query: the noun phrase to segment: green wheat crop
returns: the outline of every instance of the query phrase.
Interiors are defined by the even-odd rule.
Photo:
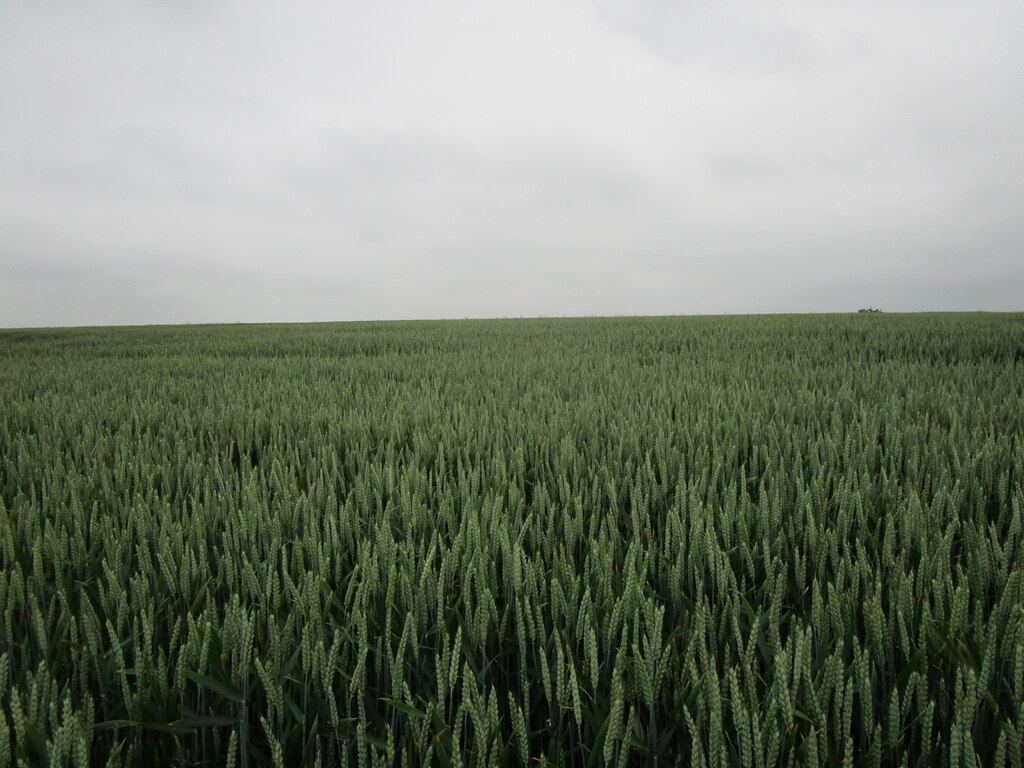
[[[490,321],[12,331],[0,332],[0,768],[8,766],[675,766],[1012,766],[1024,760],[1024,315],[857,315]]]

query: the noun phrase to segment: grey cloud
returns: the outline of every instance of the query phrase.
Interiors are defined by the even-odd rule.
[[[675,3],[668,0],[641,0],[631,3],[618,3],[611,0],[603,0],[596,5],[610,26],[631,36],[654,55],[674,65],[762,78],[768,75],[800,74],[820,63],[824,55],[810,31],[802,30],[778,16],[767,21],[745,4],[728,3],[718,4]]]
[[[453,0],[415,7],[392,0],[370,5],[312,3],[300,13],[262,2],[41,4],[12,0],[0,14],[0,325],[125,322],[317,320],[399,317],[848,310],[867,304],[892,309],[1013,309],[1024,294],[1019,210],[1024,199],[1024,96],[1017,85],[1024,11],[1010,2],[888,4],[870,1],[842,7],[799,2],[692,5],[647,0],[626,4],[579,0],[554,5],[533,0],[500,8]]]

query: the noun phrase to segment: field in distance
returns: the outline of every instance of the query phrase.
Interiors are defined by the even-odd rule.
[[[0,765],[461,766],[1013,766],[1024,756],[1024,314],[836,315],[561,319],[15,330],[0,331]]]

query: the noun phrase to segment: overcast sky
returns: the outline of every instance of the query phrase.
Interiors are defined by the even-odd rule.
[[[4,0],[0,5],[0,327],[20,326],[507,316],[849,311],[870,305],[893,311],[1024,309],[1024,6],[1020,1],[682,2],[678,0],[355,1],[272,3],[253,0]]]

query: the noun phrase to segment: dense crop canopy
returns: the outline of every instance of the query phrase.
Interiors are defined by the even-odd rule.
[[[544,320],[12,331],[0,333],[0,765],[349,765],[530,766],[1021,765],[1024,748],[1024,317],[1016,315],[852,316]]]

